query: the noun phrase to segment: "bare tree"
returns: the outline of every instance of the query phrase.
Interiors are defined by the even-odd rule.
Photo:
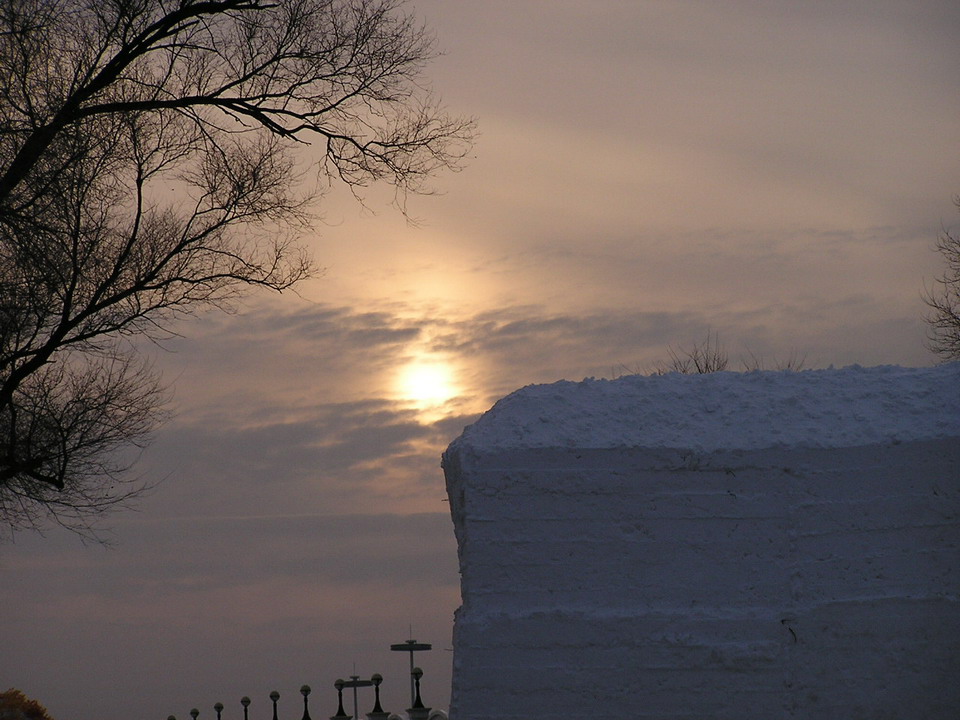
[[[960,234],[945,229],[938,235],[937,248],[946,263],[946,268],[942,276],[936,280],[933,287],[925,290],[923,298],[928,308],[928,312],[925,318],[929,326],[928,339],[928,348],[945,360],[960,360]],[[955,203],[960,209],[960,195],[955,199]]]
[[[401,207],[406,193],[424,191],[426,179],[441,168],[456,168],[470,144],[472,122],[446,115],[420,83],[422,67],[433,55],[431,39],[396,0],[0,0],[0,518],[13,527],[38,527],[49,518],[83,533],[97,514],[136,495],[144,486],[131,476],[124,448],[144,443],[162,413],[164,392],[131,343],[136,337],[164,338],[176,318],[210,307],[228,308],[252,286],[284,291],[312,273],[314,264],[296,239],[324,182],[341,181],[355,192],[376,180],[393,184]]]
[[[754,352],[748,348],[746,358],[742,357],[740,361],[742,369],[748,372],[765,370],[771,368],[778,371],[799,371],[803,370],[806,364],[807,358],[806,354],[793,351],[784,359],[774,357],[771,363],[761,355]]]
[[[703,343],[694,343],[690,349],[680,347],[676,350],[672,347],[668,348],[669,361],[657,365],[654,370],[654,374],[660,375],[672,372],[677,372],[683,374],[703,374],[722,371],[727,368],[729,361],[729,356],[720,341],[717,333],[709,331]]]
[[[708,330],[705,339],[688,346],[668,347],[669,360],[658,362],[649,374],[660,375],[676,372],[682,374],[705,374],[727,370],[730,365],[730,356],[719,339],[718,333]],[[784,361],[775,357],[771,361],[747,348],[747,357],[741,357],[739,364],[740,371],[747,372],[763,370],[770,368],[780,371],[801,371],[806,363],[806,355],[793,352]],[[639,372],[621,364],[619,373],[615,368],[614,376]]]

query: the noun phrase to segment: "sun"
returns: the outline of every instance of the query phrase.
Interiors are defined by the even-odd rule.
[[[440,360],[430,359],[417,359],[403,367],[399,375],[398,389],[401,396],[421,409],[433,408],[443,404],[458,394],[453,371],[449,364]]]

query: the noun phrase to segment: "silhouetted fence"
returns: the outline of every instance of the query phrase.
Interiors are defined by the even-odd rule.
[[[380,685],[383,679],[380,674],[375,674],[368,680],[359,679],[359,676],[351,676],[350,680],[337,679],[334,684],[337,694],[337,709],[334,715],[329,716],[330,720],[359,720],[358,713],[357,688],[373,686],[375,693],[375,700],[373,710],[365,715],[368,720],[403,720],[404,716],[386,711],[382,708],[380,698]],[[417,667],[411,671],[414,695],[411,707],[405,709],[405,715],[408,720],[447,720],[447,715],[445,711],[424,706],[420,692],[420,682],[423,672]],[[304,685],[299,689],[303,699],[302,720],[312,720],[309,710],[309,698],[311,691],[310,685]],[[345,712],[343,702],[343,689],[352,689],[354,698],[354,715],[350,715]],[[280,720],[280,712],[278,707],[280,693],[275,690],[268,695],[272,705],[272,720]],[[249,706],[253,703],[249,697],[245,696],[239,700],[243,713],[243,720],[249,720]],[[216,702],[213,707],[217,720],[222,720],[222,713],[225,707],[222,702]],[[201,713],[196,707],[189,711],[192,720],[197,720]],[[166,720],[176,720],[175,715],[170,715]]]

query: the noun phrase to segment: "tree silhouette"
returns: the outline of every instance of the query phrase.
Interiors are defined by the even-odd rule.
[[[0,693],[0,718],[7,720],[51,720],[45,708],[36,701],[28,698],[19,690],[12,688]]]
[[[933,288],[925,290],[923,299],[929,309],[925,319],[928,324],[928,347],[945,360],[960,360],[960,235],[944,229],[938,237],[937,248],[945,261],[946,267],[942,276],[936,280]],[[960,196],[954,202],[960,209]]]
[[[135,496],[144,486],[129,474],[129,448],[142,445],[163,413],[164,390],[132,345],[136,337],[164,338],[175,319],[208,307],[230,308],[251,287],[286,290],[312,273],[315,265],[297,239],[325,182],[343,182],[356,193],[376,180],[393,184],[401,209],[407,193],[426,191],[425,180],[442,168],[456,168],[470,145],[472,121],[447,115],[424,88],[420,72],[433,54],[431,37],[395,0],[0,0],[0,518],[13,527],[38,527],[49,518],[79,532],[89,532],[94,516]]]

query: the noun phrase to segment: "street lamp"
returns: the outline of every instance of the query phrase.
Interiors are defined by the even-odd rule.
[[[273,713],[272,720],[278,720],[277,711],[277,702],[280,696],[278,691],[275,690],[270,693],[269,697],[273,704]]]
[[[407,709],[410,720],[426,720],[429,716],[431,708],[425,707],[422,701],[420,693],[420,680],[423,675],[423,671],[417,666],[413,671],[413,675],[415,682],[415,698],[411,708]]]
[[[348,681],[343,681],[343,687],[353,689],[354,713],[353,718],[356,720],[358,717],[358,709],[357,688],[362,687],[368,687],[373,685],[372,680],[360,680],[358,675],[352,675]]]
[[[302,720],[311,720],[308,709],[308,696],[311,692],[311,688],[305,684],[300,689],[301,694],[303,695],[304,705],[304,711],[303,715]]]
[[[345,683],[342,679],[337,679],[334,684],[335,687],[338,693],[338,709],[336,715],[331,716],[330,720],[350,720],[351,716],[347,715],[344,710],[343,705],[342,694]]]
[[[414,639],[410,639],[403,643],[393,644],[390,647],[391,651],[398,651],[409,652],[410,660],[410,668],[411,706],[415,701],[414,657],[414,652],[421,651],[427,651],[432,649],[432,645],[428,643],[419,643]]]
[[[383,679],[380,674],[374,674],[371,678],[375,691],[375,704],[372,712],[367,714],[368,720],[387,720],[389,713],[383,711],[380,701],[380,695],[379,688]]]

